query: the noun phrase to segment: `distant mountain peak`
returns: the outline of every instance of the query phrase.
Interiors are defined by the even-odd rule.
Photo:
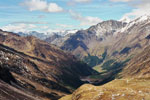
[[[150,16],[148,15],[144,15],[142,16],[141,16],[127,23],[128,24],[119,31],[122,33],[128,31],[128,29],[129,29],[134,26],[140,24],[145,24],[150,22]],[[123,20],[122,19],[122,21],[123,21]]]
[[[104,21],[96,25],[89,28],[88,30],[89,30],[96,34],[97,37],[106,37],[104,36],[112,35],[116,32],[124,27],[125,27],[125,26],[127,23],[119,21],[113,20],[107,20],[109,21]]]
[[[127,17],[124,17],[119,20],[119,21],[128,23],[132,20],[131,19]]]
[[[78,30],[74,29],[72,30],[60,30],[48,32],[44,32],[30,31],[25,33],[23,32],[18,32],[19,35],[24,36],[34,36],[40,39],[44,40],[48,38],[57,34],[57,35],[62,36],[66,36],[67,35],[76,33]]]

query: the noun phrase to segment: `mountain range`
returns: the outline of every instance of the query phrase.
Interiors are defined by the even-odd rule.
[[[135,55],[140,52],[146,47],[149,45],[150,33],[149,35],[150,29],[149,31],[150,23],[150,16],[145,15],[131,21],[127,23],[122,21],[118,21],[112,20],[105,21],[91,27],[85,30],[80,30],[74,34],[62,38],[57,39],[57,41],[51,41],[51,43],[56,45],[60,47],[63,50],[68,51],[75,55],[77,57],[84,61],[92,67],[96,67],[100,65],[109,60],[115,60],[119,62],[124,61],[131,58]],[[48,40],[49,39],[45,40],[48,41]]]
[[[22,32],[18,32],[17,34],[21,36],[34,36],[40,39],[44,40],[50,37],[53,37],[53,35],[59,35],[61,37],[65,36],[69,34],[73,34],[76,33],[77,30],[75,29],[71,30],[52,30],[49,32],[40,32],[36,31]]]
[[[22,99],[31,100],[150,100],[150,89],[148,88],[150,84],[150,53],[149,55],[150,47],[150,16],[146,15],[135,19],[131,21],[123,19],[119,21],[113,20],[104,21],[99,23],[84,30],[80,30],[66,31],[62,33],[55,33],[50,36],[46,36],[41,33],[32,32],[28,35],[24,35],[24,33],[19,33],[17,34],[0,30],[0,94],[0,98],[7,100],[24,100]]]
[[[89,33],[93,34],[98,32],[97,36],[102,36],[102,38],[99,42],[97,46],[95,46],[95,42],[93,43],[94,47],[93,49],[96,49],[96,53],[93,55],[99,57],[98,52],[102,52],[100,48],[104,48],[104,50],[108,52],[107,53],[106,57],[101,63],[100,61],[100,65],[96,66],[96,69],[99,70],[100,74],[99,76],[93,76],[96,78],[103,78],[103,74],[107,74],[108,75],[110,71],[116,72],[111,74],[112,75],[116,74],[115,75],[115,79],[110,82],[106,84],[99,86],[95,86],[88,84],[86,84],[82,86],[75,91],[71,95],[67,95],[59,100],[134,100],[149,100],[150,98],[150,90],[148,87],[150,84],[150,78],[149,55],[150,47],[149,49],[150,39],[150,16],[142,16],[128,23],[118,25],[122,28],[112,28],[115,30],[111,31],[107,30],[111,33],[107,33],[107,35],[102,35],[100,33],[100,31],[89,31],[91,28],[88,29],[88,33],[86,29],[86,33],[89,34]],[[90,53],[88,45],[86,49],[81,49],[85,52],[92,55],[94,53]],[[74,49],[68,49],[67,45],[65,45],[65,49],[74,52]],[[108,25],[108,26],[112,24],[114,21],[106,21],[112,23]],[[65,44],[67,43],[71,45],[72,44],[67,41]],[[93,42],[90,38],[90,43]],[[84,40],[81,42],[85,44]],[[93,27],[99,26],[99,24]],[[104,32],[105,29],[101,30]],[[115,21],[117,23],[121,23],[116,21]],[[82,40],[80,39],[75,39],[78,40]],[[63,47],[64,45],[61,47],[64,49]],[[101,24],[105,22],[100,23]],[[91,46],[90,49],[92,49]],[[117,73],[116,71],[118,69]]]

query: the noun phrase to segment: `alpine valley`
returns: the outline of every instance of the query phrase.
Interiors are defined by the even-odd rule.
[[[150,84],[149,65],[149,56],[150,34],[150,16],[145,15],[128,22],[124,20],[117,21],[113,20],[104,21],[85,30],[80,30],[74,34],[61,38],[60,37],[61,46],[58,39],[57,42],[53,41],[50,43],[57,45],[63,50],[70,52],[78,58],[86,63],[92,68],[99,72],[99,74],[90,76],[84,79],[91,83],[96,80],[100,79],[104,81],[97,80],[99,82],[94,85],[102,85],[100,86],[93,86],[88,84],[82,86],[78,89],[71,95],[66,96],[59,100],[132,100],[150,100],[150,90],[147,86]]]
[[[145,15],[131,21],[123,20],[118,21],[114,20],[110,20],[101,22],[84,30],[79,30],[65,31],[63,35],[59,35],[62,33],[56,33],[48,37],[43,35],[40,39],[42,33],[32,32],[28,35],[19,32],[18,34],[1,30],[0,31],[0,100],[150,100],[150,52],[150,16]]]

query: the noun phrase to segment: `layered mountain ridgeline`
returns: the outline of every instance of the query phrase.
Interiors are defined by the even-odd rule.
[[[150,87],[149,89],[150,81],[150,66],[149,68],[150,62],[150,48],[148,45],[148,47],[144,49],[144,51],[139,54],[138,54],[132,59],[131,59],[119,75],[120,78],[118,79],[113,80],[113,81],[101,86],[95,86],[87,84],[82,86],[78,89],[72,94],[64,97],[59,100],[150,100]]]
[[[110,21],[105,21],[89,28],[90,29],[85,30],[81,30],[74,34],[70,36],[63,40],[61,37],[60,41],[61,39],[61,46],[59,42],[57,42],[53,41],[52,43],[61,47],[61,49],[72,52],[75,56],[79,58],[88,64],[89,66],[94,67],[94,66],[102,64],[108,57],[109,53],[108,51],[111,46],[114,42],[115,38],[113,38],[116,32],[124,27],[125,27],[126,23],[121,22],[112,20],[108,20]],[[97,70],[100,71],[100,67],[98,66],[94,68]],[[113,58],[109,60],[116,60]],[[122,61],[118,61],[119,64]]]
[[[49,37],[45,39],[46,42],[56,45],[60,47],[62,46],[65,41],[69,38],[71,37],[69,36],[71,36],[77,32],[77,30],[74,30],[70,31],[72,30],[68,31],[66,30],[65,32],[55,33],[53,34]]]
[[[81,30],[72,35],[68,37],[63,42],[61,37],[61,44],[53,41],[53,44],[55,44],[61,47],[61,49],[72,52],[74,55],[82,60],[98,71],[103,72],[107,71],[107,69],[115,69],[120,68],[116,70],[122,69],[119,66],[125,65],[125,62],[129,61],[130,59],[140,52],[146,47],[150,44],[150,16],[145,15],[127,23],[126,22],[111,20],[102,22],[85,30]],[[108,65],[107,68],[104,68],[105,65]],[[117,63],[117,66],[113,66],[116,65]]]
[[[52,30],[49,32],[43,32],[43,33],[36,31],[20,32],[16,33],[19,34],[21,36],[34,36],[40,39],[45,40],[49,40],[47,42],[51,42],[53,41],[49,41],[51,40],[51,37],[53,37],[53,40],[58,39],[56,38],[62,37],[66,35],[75,33],[77,30],[73,29],[74,30]],[[55,39],[54,37],[55,35]]]
[[[18,90],[21,91],[25,92],[25,94],[30,94],[32,98],[32,96],[45,100],[57,100],[62,96],[72,92],[75,88],[79,87],[80,85],[84,83],[81,79],[83,77],[97,73],[89,67],[84,63],[78,60],[73,56],[68,53],[64,52],[56,47],[51,45],[32,36],[22,37],[18,35],[0,30],[0,80],[2,80],[10,85],[14,87]],[[5,72],[10,72],[8,73]],[[18,93],[17,91],[15,92]]]

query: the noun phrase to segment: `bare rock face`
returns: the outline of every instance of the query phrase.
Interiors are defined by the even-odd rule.
[[[21,91],[37,98],[43,99],[56,100],[62,96],[72,92],[74,88],[76,88],[80,86],[80,85],[84,83],[81,79],[81,77],[85,77],[86,76],[91,75],[96,72],[93,70],[84,63],[81,62],[75,58],[75,57],[68,53],[66,53],[56,47],[45,42],[37,39],[37,38],[31,36],[27,37],[21,37],[18,35],[8,32],[0,31],[0,80],[1,80],[16,88]]]

